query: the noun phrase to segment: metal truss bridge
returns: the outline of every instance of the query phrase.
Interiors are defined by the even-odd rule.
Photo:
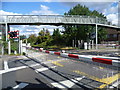
[[[115,28],[115,29],[119,28],[118,26],[114,26],[104,18],[100,18],[91,16],[87,16],[71,15],[67,16],[63,15],[5,15],[7,16],[0,16],[5,18],[3,19],[1,19],[0,22],[2,24],[17,25],[71,25],[69,24],[74,25],[83,25],[81,24],[85,25],[83,24],[89,25],[93,25],[97,24],[97,25],[106,27]]]

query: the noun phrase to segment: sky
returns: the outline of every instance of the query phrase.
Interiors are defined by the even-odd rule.
[[[119,5],[118,0],[102,0],[97,2],[94,0],[89,0],[85,2],[85,0],[81,2],[80,0],[76,1],[76,0],[70,2],[63,0],[56,0],[56,2],[51,0],[47,0],[41,1],[42,0],[36,1],[38,0],[29,1],[31,0],[26,0],[26,3],[25,0],[2,0],[1,3],[2,1],[1,6],[3,7],[0,7],[0,13],[2,13],[2,15],[64,15],[65,12],[67,12],[73,7],[78,4],[84,5],[88,7],[91,11],[96,10],[101,13],[102,13],[106,16],[108,20],[112,22],[112,24],[118,24],[118,11]],[[65,29],[61,26],[57,26],[43,25],[37,26],[21,25],[11,25],[10,28],[11,31],[18,30],[20,30],[20,34],[23,35],[27,35],[27,36],[31,34],[38,34],[38,32],[44,28],[48,29],[52,35],[53,31],[53,29],[58,28],[61,30]]]

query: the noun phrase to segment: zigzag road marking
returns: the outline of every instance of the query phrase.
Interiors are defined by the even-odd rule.
[[[73,70],[74,73],[75,71],[75,73],[83,75],[87,77],[96,81],[98,81],[106,84],[103,84],[97,88],[103,88],[115,81],[119,79],[120,75],[120,73],[118,73],[110,77],[104,78],[101,79],[94,76],[89,75],[85,73],[78,70]]]

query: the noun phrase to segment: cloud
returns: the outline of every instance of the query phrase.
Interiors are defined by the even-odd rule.
[[[5,16],[3,15],[20,15],[22,14],[11,12],[7,12],[3,10],[0,10],[0,21],[4,21],[5,20]]]
[[[107,19],[113,23],[111,24],[116,24],[117,26],[118,22],[118,13],[114,14],[111,14],[107,15]]]
[[[18,26],[20,25],[11,25],[10,28],[11,31],[19,30],[20,31],[20,35],[26,35],[27,37],[31,34],[35,34],[38,35],[38,33],[42,30],[44,29],[42,28],[48,29],[51,35],[53,34],[54,29],[59,28],[60,31],[64,29],[62,26],[56,26],[50,25],[46,25],[34,26],[24,25]]]
[[[52,0],[43,0],[43,2],[52,2]]]
[[[11,12],[7,12],[3,10],[0,10],[0,15],[20,15],[22,14]]]
[[[106,16],[109,21],[113,23],[112,24],[118,25],[118,3],[115,4],[117,5],[112,5],[116,3],[111,3],[113,4],[109,5],[109,7],[108,7],[104,9],[103,9],[102,13]]]
[[[31,12],[30,14],[33,15],[59,15],[59,14],[54,12],[50,10],[50,8],[44,5],[40,5],[40,10],[36,10]]]
[[[44,10],[48,10],[50,8],[44,5],[40,5],[41,9]]]
[[[108,6],[108,7],[103,9],[102,13],[106,15],[111,14],[119,13],[118,12],[118,3],[116,6],[112,6],[113,2],[112,4]]]

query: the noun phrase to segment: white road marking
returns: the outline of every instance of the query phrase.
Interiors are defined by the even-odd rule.
[[[4,70],[8,70],[9,69],[8,65],[8,62],[6,61],[4,61]]]
[[[26,87],[26,86],[30,84],[27,83],[20,83],[20,84],[15,86],[14,88],[13,86],[13,89],[22,88]]]
[[[119,82],[114,82],[116,83],[112,84],[113,85],[109,87],[112,88],[117,87],[120,83],[120,81],[117,81]]]
[[[62,81],[58,83],[55,82],[55,83],[51,83],[54,86],[59,88],[66,88],[66,87],[71,88],[73,85],[75,85],[75,83],[78,83],[78,81],[82,80],[86,76],[80,77],[79,78],[71,79],[71,81],[69,80]],[[65,86],[66,86],[66,87]]]
[[[0,73],[1,74],[9,72],[14,71],[21,69],[28,68],[28,66],[23,66],[19,67],[12,68],[5,70],[1,70]],[[34,64],[30,65],[30,67],[32,67],[40,65],[41,64]]]
[[[35,72],[38,73],[44,71],[49,70],[49,68],[40,68],[38,69],[36,69]],[[54,68],[58,66],[54,66],[50,67],[50,68]]]

